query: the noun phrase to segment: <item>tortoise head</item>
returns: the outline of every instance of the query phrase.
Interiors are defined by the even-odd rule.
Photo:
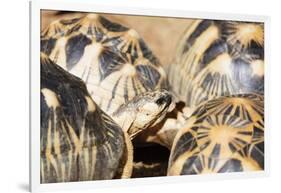
[[[165,90],[161,89],[162,90],[151,91],[145,92],[139,95],[138,95],[128,102],[120,107],[117,111],[113,113],[113,117],[118,124],[123,128],[123,130],[127,131],[131,138],[135,136],[140,132],[151,126],[153,126],[161,121],[165,116],[168,111],[170,111],[173,106],[173,101],[171,93]]]

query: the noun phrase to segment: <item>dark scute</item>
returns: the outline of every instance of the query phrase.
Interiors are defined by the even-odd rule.
[[[101,129],[105,127],[105,126],[101,117],[99,113],[102,113],[98,110],[94,112],[88,112],[85,118],[85,126],[86,128],[90,128]],[[96,138],[93,144],[98,145],[105,143],[106,138],[104,137],[106,136],[101,133],[95,133],[94,130],[89,130],[89,133],[90,137],[94,137]]]
[[[132,48],[132,44],[129,44],[128,49],[127,47],[128,52],[132,54],[132,57],[137,58],[138,57],[137,53],[135,49],[135,45],[134,48]]]
[[[197,172],[194,168],[194,166],[198,169],[199,173],[202,171],[203,167],[198,156],[191,156],[190,158],[186,159],[185,163],[184,164],[181,172],[180,175],[192,175],[197,174]]]
[[[72,34],[74,32],[80,31],[78,30],[82,27],[81,24],[77,24],[75,25],[66,32],[67,37],[68,36]]]
[[[264,47],[258,44],[254,41],[251,41],[250,44],[249,48],[247,50],[249,55],[256,56],[254,57],[262,60],[264,59]]]
[[[221,37],[224,41],[228,41],[227,40],[229,36],[229,35],[234,34],[232,33],[236,31],[235,26],[240,23],[236,21],[226,21],[220,20],[222,21],[217,20],[216,22],[215,20],[215,24],[219,27],[221,35]],[[237,43],[241,44],[238,42],[237,42]],[[245,23],[244,21],[243,23]]]
[[[264,157],[264,142],[260,142],[262,143],[255,144],[251,152],[250,151],[250,156],[258,163],[261,169],[264,169],[264,160],[265,162]]]
[[[56,93],[60,101],[63,108],[64,113],[71,123],[75,126],[74,129],[80,128],[82,124],[83,120],[83,116],[87,113],[87,104],[84,97],[89,95],[84,84],[80,79],[63,70],[63,69],[49,60],[45,60],[45,63],[41,63],[41,88],[47,88],[51,90]],[[78,135],[78,130],[77,133]]]
[[[152,51],[148,48],[143,39],[139,39],[139,44],[143,54],[143,58],[144,57],[150,61],[153,65],[158,65],[160,63],[157,58],[153,55]]]
[[[72,148],[68,140],[69,135],[68,130],[62,129],[60,128],[65,128],[66,124],[64,118],[64,114],[62,110],[61,106],[55,107],[57,108],[49,107],[48,107],[44,96],[41,91],[41,120],[40,118],[41,124],[40,134],[41,146],[41,157],[45,159],[46,157],[46,150],[48,131],[50,127],[51,133],[51,138],[54,138],[54,133],[57,132],[59,137],[60,150],[61,154],[64,154],[69,152]],[[52,153],[55,157],[56,156],[56,152],[54,148],[54,146],[52,146],[51,151],[51,155]]]
[[[123,32],[128,30],[128,28],[121,25],[117,23],[112,22],[101,16],[100,18],[99,16],[99,20],[102,25],[108,30],[114,32]]]
[[[229,29],[230,25],[231,26],[229,22],[227,21],[217,21],[219,20],[215,21],[215,25],[219,27],[221,35],[221,39],[226,42],[227,40],[228,35],[230,34]]]
[[[209,27],[210,27],[213,22],[212,20],[203,20],[197,27],[194,31],[186,41],[182,54],[188,51],[188,50],[194,43],[197,38]]]
[[[48,107],[43,94],[41,92],[41,154],[45,155],[47,132],[49,122],[51,119],[51,129],[56,129],[60,134],[61,150],[65,152],[71,148],[69,145],[67,138],[69,137],[68,129],[64,130],[63,128],[67,128],[66,120],[74,130],[77,136],[80,136],[82,127],[85,128],[84,136],[85,140],[83,145],[87,150],[91,151],[94,146],[97,148],[98,156],[97,154],[96,170],[94,175],[94,179],[108,179],[113,177],[123,153],[124,145],[124,135],[122,129],[94,103],[95,107],[96,107],[94,112],[88,111],[88,104],[85,97],[90,97],[85,85],[82,80],[72,75],[51,61],[47,56],[43,57],[41,55],[41,89],[46,88],[54,92],[60,103],[60,106],[55,109]],[[71,181],[77,181],[83,174],[79,173],[85,169],[85,165],[83,161],[83,155],[76,160],[72,160],[74,165],[78,167],[73,167],[73,171],[71,173]],[[55,183],[57,178],[55,173],[53,174],[51,170],[48,174],[48,182],[54,181]],[[55,121],[52,120],[56,120],[57,125],[54,125]],[[65,159],[69,156],[64,156],[63,159]],[[40,159],[45,160],[44,156]],[[54,115],[56,115],[56,119],[54,119]],[[53,149],[51,154],[54,154]]]
[[[117,81],[115,83],[111,93],[112,95],[112,96],[108,103],[107,107],[107,111],[110,109],[112,102],[115,97],[117,88],[118,88],[119,83],[122,77],[119,77]]]
[[[60,23],[64,25],[70,25],[77,22],[77,21],[81,19],[79,18],[76,18],[72,19],[64,19],[60,20]]]
[[[100,179],[108,179],[110,174],[109,168],[107,166],[109,161],[107,157],[108,156],[105,151],[104,147],[102,147],[97,150],[97,158],[95,166],[95,171],[94,178],[95,180]]]
[[[212,85],[214,81],[214,76],[209,72],[204,78],[203,82],[202,82],[201,86],[206,90],[205,88],[209,86],[207,85]]]
[[[258,139],[260,139],[264,137],[264,131],[262,130],[264,126],[263,124],[261,127],[254,126],[253,129],[253,140]]]
[[[87,33],[90,35],[94,35],[96,43],[97,42],[101,42],[103,39],[105,35],[103,31],[101,29],[97,28],[89,28]]]
[[[226,109],[225,114],[227,115],[231,114],[231,112],[234,107],[233,105],[228,105],[230,106]]]
[[[66,50],[66,60],[67,64],[66,66],[68,70],[71,70],[79,61],[83,55],[84,54],[84,50],[87,45],[91,44],[92,41],[88,38],[85,36],[81,34],[78,35],[73,37],[69,39],[66,45],[65,52]]]
[[[113,37],[108,37],[104,39],[103,39],[102,43],[104,44],[108,44],[113,45],[112,48],[113,49],[114,49],[118,50],[119,48],[118,49],[116,45],[119,45],[122,41],[121,36],[115,36]]]
[[[206,118],[206,117],[210,117],[207,115],[203,115],[205,116],[199,116],[201,117],[197,119],[197,120],[193,123],[197,125],[203,122]],[[203,111],[202,111],[202,112],[206,113]]]
[[[220,144],[216,144],[213,149],[210,156],[213,158],[215,158],[219,157],[221,148],[221,145]]]
[[[198,146],[195,140],[193,135],[189,132],[186,132],[181,136],[177,142],[173,152],[171,161],[173,162],[174,161],[181,155],[186,152],[191,151]]]
[[[40,106],[41,104],[40,111],[40,121],[41,125],[40,134],[41,144],[45,145],[46,143],[47,145],[47,135],[48,137],[47,130],[48,126],[50,117],[51,113],[52,115],[53,109],[49,109],[49,107],[47,105],[43,94],[40,91]],[[45,146],[40,148],[42,149],[41,150],[45,148]]]
[[[200,118],[204,115],[206,114],[206,110],[204,105],[200,105],[202,106],[197,107],[193,113],[192,112],[192,116],[198,116],[196,117]]]
[[[123,137],[119,136],[123,136],[123,132],[121,128],[106,114],[100,109],[98,107],[95,112],[88,113],[86,119],[85,127],[87,128],[91,128],[93,129],[89,131],[89,135],[91,136],[95,136],[96,143],[97,145],[102,144],[106,144],[104,143],[109,142],[109,144],[111,144],[113,149],[116,149],[116,154],[119,150],[120,152],[120,147],[123,148]],[[94,131],[97,130],[103,130],[101,129],[106,128],[107,135],[108,134],[112,134],[109,136],[115,136],[113,137],[106,137],[102,134],[104,133],[98,133]]]
[[[85,100],[85,96],[88,96],[88,93],[86,87],[82,81],[78,78],[74,76],[67,72],[57,65],[52,62],[50,59],[41,61],[41,88],[47,88],[51,90],[57,94],[65,115],[73,126],[79,136],[79,129],[83,123],[84,116],[87,112],[87,103]]]
[[[228,143],[228,145],[232,153],[236,152],[237,150],[235,146],[231,143]]]
[[[138,73],[138,77],[144,87],[149,89],[150,90],[154,90],[157,85],[159,81],[160,77],[160,75],[158,71],[154,68],[148,65],[141,65],[141,64],[136,66],[136,69]]]
[[[54,49],[57,39],[51,38],[47,39],[41,39],[40,46],[41,49],[40,50],[47,55],[50,55],[52,50]]]
[[[125,102],[126,104],[128,102],[129,98],[128,94],[129,96],[128,92],[129,94],[128,87],[128,83],[129,77],[126,77],[124,84],[125,85],[123,89],[124,90],[124,94],[123,94]]]
[[[237,106],[234,113],[234,116],[239,117],[240,117],[240,106]]]
[[[233,172],[239,172],[243,171],[243,168],[241,164],[241,161],[236,159],[231,159],[229,160],[228,160],[218,172],[220,173]]]
[[[236,86],[243,92],[248,92],[263,93],[264,91],[264,76],[261,77],[257,76],[252,76],[252,72],[251,63],[250,63],[245,60],[241,58],[237,58],[232,60],[232,64],[231,67],[232,71],[232,75],[236,83]]]
[[[48,183],[55,183],[59,181],[60,183],[61,181],[61,179],[57,179],[57,177],[56,170],[53,166],[52,164],[48,170]],[[42,177],[40,174],[40,179],[40,180],[42,184],[42,179],[41,177]],[[43,182],[43,183],[47,183],[45,182]],[[47,160],[42,160],[45,161]]]
[[[105,141],[109,143],[102,143],[105,145],[99,146],[98,145],[97,153],[97,157],[95,169],[95,174],[94,179],[108,179],[112,176],[115,176],[115,170],[112,169],[117,167],[122,158],[121,154],[122,156],[123,149],[124,151],[126,147],[124,141],[124,137],[123,133],[121,129],[119,129],[119,126],[112,122],[111,118],[106,115],[105,114],[104,118],[108,120],[104,122],[105,126],[103,127],[108,128],[107,133],[111,135]],[[118,162],[112,162],[111,159],[114,159],[113,158],[118,160]],[[98,124],[95,126],[100,127]]]
[[[124,57],[121,52],[116,52],[116,50],[112,50],[111,48],[107,47],[105,48],[104,48],[100,55],[99,60],[99,68],[101,76],[101,81],[103,80],[109,75],[113,72],[118,70],[121,69],[126,62],[125,58]]]
[[[199,128],[198,126],[194,126],[190,128],[192,131],[197,132]]]
[[[202,60],[200,64],[200,69],[203,69],[204,67],[215,59],[216,59],[216,57],[223,53],[227,53],[228,52],[228,48],[226,43],[223,40],[219,39],[218,39],[209,46],[209,47],[205,52],[203,56]]]

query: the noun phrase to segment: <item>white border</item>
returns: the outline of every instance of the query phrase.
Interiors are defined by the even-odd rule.
[[[170,10],[143,8],[108,6],[100,5],[91,3],[90,0],[84,0],[80,3],[79,0],[61,0],[59,1],[46,0],[42,1],[36,1],[30,2],[30,77],[30,191],[37,192],[59,190],[66,190],[113,187],[154,184],[158,183],[186,183],[194,181],[235,179],[260,177],[269,176],[270,155],[269,148],[270,137],[269,139],[270,118],[268,109],[270,105],[269,102],[269,97],[270,60],[269,39],[270,33],[269,29],[270,25],[270,18],[266,16],[244,15],[201,12],[195,12],[180,10]],[[230,20],[244,21],[265,22],[265,107],[265,170],[257,172],[230,173],[206,175],[178,176],[168,177],[160,177],[133,179],[94,181],[62,183],[48,184],[40,184],[40,99],[40,17],[40,9],[59,10],[84,11],[87,12],[108,13],[137,15],[156,16],[186,18],[202,18],[207,19]]]

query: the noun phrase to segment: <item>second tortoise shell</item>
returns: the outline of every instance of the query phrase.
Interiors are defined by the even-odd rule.
[[[191,108],[191,111],[203,102],[217,97],[235,94],[252,93],[264,93],[264,30],[263,23],[244,22],[232,21],[204,20],[195,20],[192,24],[186,31],[179,42],[175,57],[173,63],[168,66],[168,78],[172,89],[181,101],[185,102],[186,106]]]
[[[110,115],[120,106],[137,95],[146,91],[154,90],[167,87],[167,82],[164,70],[157,59],[136,31],[116,23],[110,21],[104,17],[96,14],[85,14],[84,17],[71,19],[53,21],[41,34],[41,51],[48,55],[53,61],[71,73],[79,77],[85,82],[92,97],[101,108]]]

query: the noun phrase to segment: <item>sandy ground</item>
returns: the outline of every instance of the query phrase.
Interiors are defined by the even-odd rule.
[[[112,21],[117,22],[123,25],[136,30],[140,34],[151,49],[155,55],[156,55],[163,65],[166,65],[170,63],[173,57],[175,51],[176,45],[184,31],[190,24],[192,20],[187,19],[173,18],[159,17],[137,16],[120,15],[108,14],[101,14]],[[80,13],[78,12],[69,14],[69,13],[60,14],[56,11],[47,11],[43,10],[41,13],[41,31],[51,22],[58,19],[63,18],[67,18],[80,17],[86,13]]]

